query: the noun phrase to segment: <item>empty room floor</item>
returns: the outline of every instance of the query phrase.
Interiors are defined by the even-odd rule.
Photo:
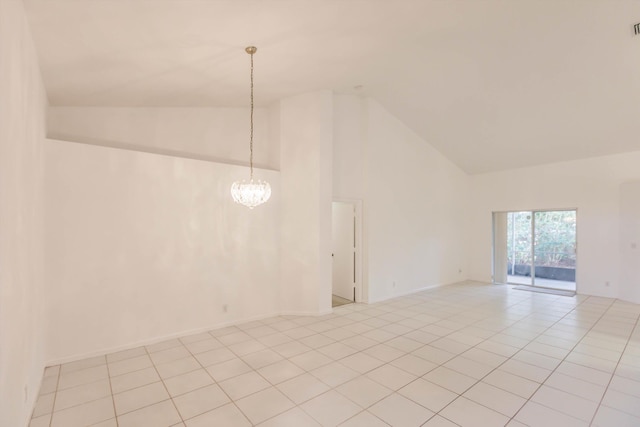
[[[511,286],[469,283],[449,286],[373,304],[351,304],[335,308],[332,314],[319,317],[284,316],[275,317],[47,368],[31,427],[118,426],[122,427],[201,426],[433,426],[640,426],[640,305],[602,298],[582,296],[566,297],[513,290]]]

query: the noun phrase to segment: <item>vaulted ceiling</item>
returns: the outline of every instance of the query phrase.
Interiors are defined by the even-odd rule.
[[[477,173],[640,150],[640,36],[633,36],[633,24],[640,22],[640,0],[153,0],[24,0],[50,102],[54,106],[246,106],[247,102],[249,59],[243,48],[251,44],[259,47],[255,57],[257,102],[263,106],[299,93],[323,89],[372,97],[466,172]]]

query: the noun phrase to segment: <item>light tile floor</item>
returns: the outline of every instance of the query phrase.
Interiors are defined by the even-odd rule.
[[[371,305],[351,304],[336,308],[332,314],[320,317],[280,316],[47,368],[31,423],[31,427],[118,426],[154,427],[171,426],[351,426],[545,426],[640,426],[640,306],[611,299],[584,296],[568,297],[516,291],[510,286],[470,283],[444,287]]]

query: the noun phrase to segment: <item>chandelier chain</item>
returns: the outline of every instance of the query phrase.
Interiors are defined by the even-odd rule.
[[[253,122],[254,106],[254,70],[253,53],[250,54],[251,59],[250,78],[250,176],[253,180],[253,140],[254,126]]]

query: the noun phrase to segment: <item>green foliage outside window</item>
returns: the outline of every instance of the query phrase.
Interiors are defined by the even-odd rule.
[[[555,267],[575,268],[576,258],[576,211],[546,211],[544,212],[534,212],[535,218],[535,266]],[[531,265],[531,232],[532,212],[512,212],[507,215],[507,229],[508,233],[507,244],[507,251],[509,264],[524,265]]]

